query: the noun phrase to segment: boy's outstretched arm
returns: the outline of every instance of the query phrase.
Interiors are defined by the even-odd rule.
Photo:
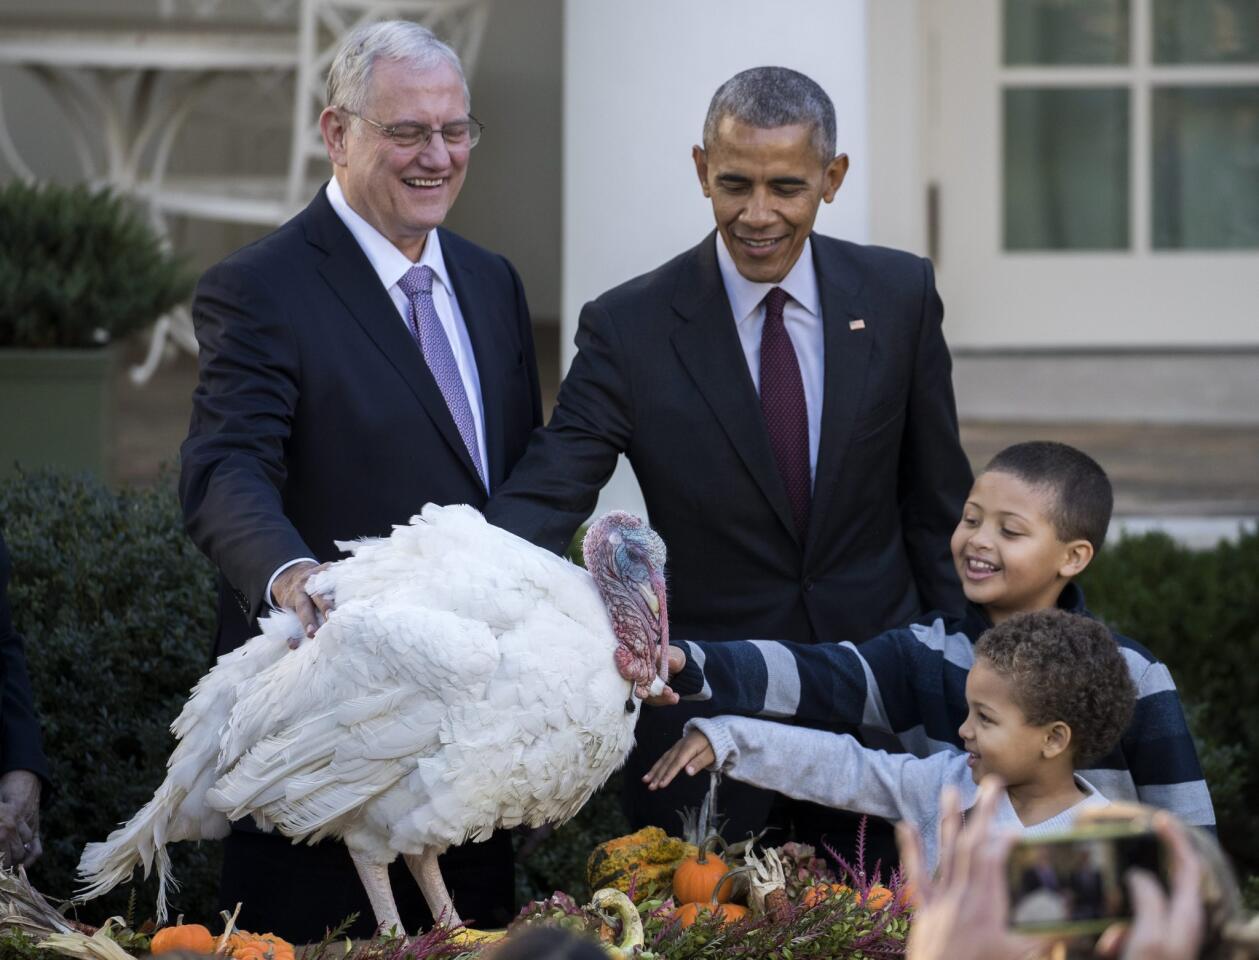
[[[877,685],[867,663],[850,642],[812,645],[763,640],[701,642],[678,640],[670,651],[670,687],[684,699],[708,701],[722,713],[796,720],[801,722],[855,727],[873,719],[871,713],[882,713],[877,700]],[[895,644],[899,631],[890,631],[864,644]]]
[[[744,717],[695,718],[687,723],[683,738],[662,756],[643,779],[648,786],[663,787],[681,772],[691,775],[715,767],[731,778],[795,798],[846,810],[894,819],[907,819],[921,825],[934,824],[938,794],[943,784],[954,783],[969,799],[975,791],[964,755],[944,752],[923,758],[865,748],[852,736]]]

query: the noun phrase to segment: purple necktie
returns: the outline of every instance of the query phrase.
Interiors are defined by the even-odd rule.
[[[411,331],[444,398],[461,437],[469,453],[483,484],[487,486],[483,472],[474,421],[468,397],[448,338],[435,308],[432,293],[434,273],[430,266],[417,266],[408,270],[397,283],[409,300],[411,308],[409,318]]]
[[[807,406],[797,356],[784,325],[783,310],[789,294],[776,286],[765,296],[765,315],[760,351],[760,400],[774,457],[786,488],[792,515],[798,534],[803,538],[809,519],[812,485],[810,468]]]

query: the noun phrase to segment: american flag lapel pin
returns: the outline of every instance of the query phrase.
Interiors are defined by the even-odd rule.
[[[849,321],[849,329],[852,331],[857,331],[865,329],[866,325],[865,319],[859,319]]]

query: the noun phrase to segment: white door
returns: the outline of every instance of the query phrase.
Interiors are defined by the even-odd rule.
[[[1259,346],[1259,0],[926,0],[926,167],[932,195],[927,237],[947,296],[950,344],[967,348]]]

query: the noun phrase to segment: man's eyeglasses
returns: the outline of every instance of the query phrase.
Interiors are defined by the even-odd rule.
[[[389,125],[383,124],[343,107],[345,113],[358,118],[375,128],[386,138],[400,147],[425,149],[435,133],[440,133],[448,148],[457,149],[470,149],[478,143],[485,125],[469,114],[468,119],[447,123],[437,130],[426,124],[415,122],[405,122]]]

